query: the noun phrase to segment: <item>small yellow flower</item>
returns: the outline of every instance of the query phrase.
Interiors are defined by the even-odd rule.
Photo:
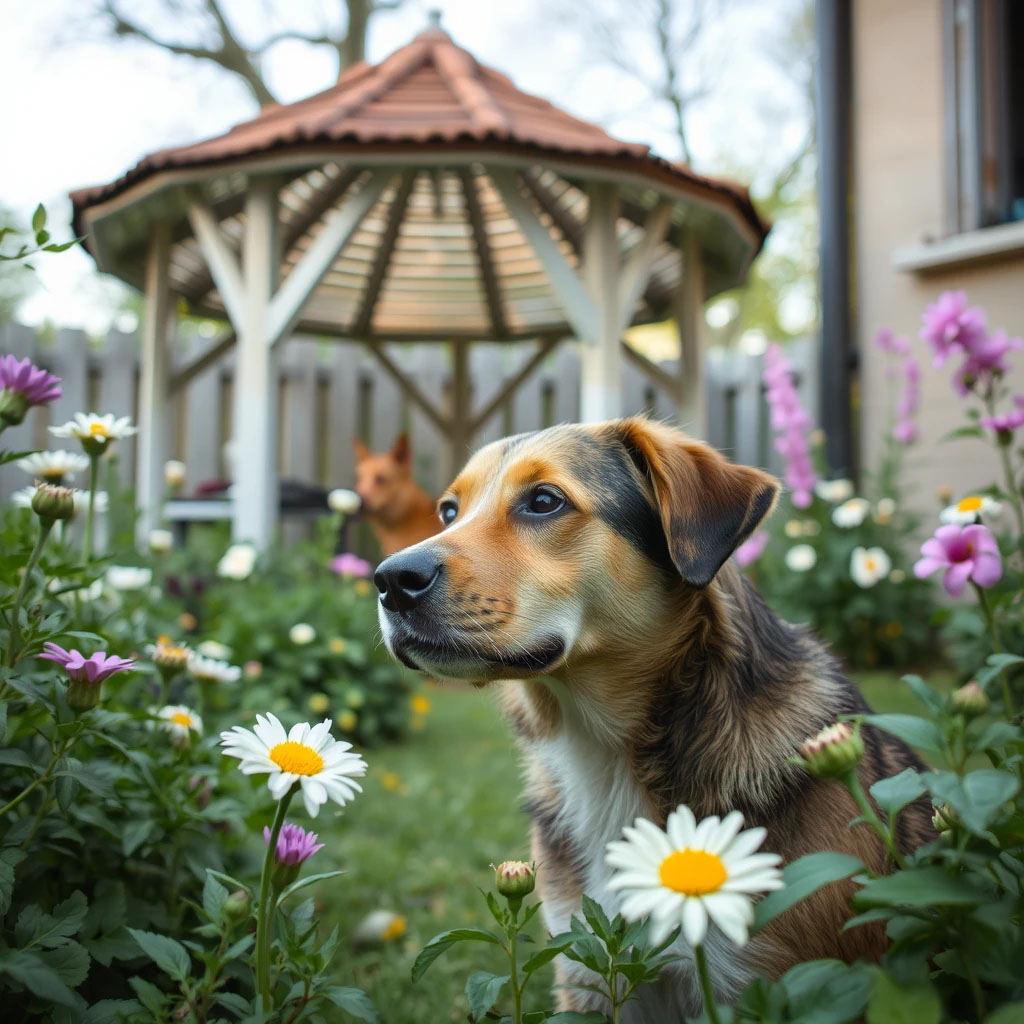
[[[359,579],[354,584],[354,589],[356,594],[361,597],[367,597],[372,591],[371,583],[364,579]]]
[[[339,728],[346,732],[350,732],[355,729],[358,721],[358,717],[353,710],[344,710],[337,716],[335,721]]]
[[[406,933],[407,929],[407,922],[405,916],[397,915],[390,922],[380,933],[379,938],[381,942],[391,941],[400,937]]]
[[[336,637],[329,640],[329,649],[331,653],[342,655],[347,649],[347,644],[345,640],[341,638]]]
[[[360,709],[365,703],[365,695],[362,690],[353,687],[348,690],[345,699],[347,706],[354,709]]]
[[[431,710],[432,706],[430,700],[425,696],[421,694],[416,694],[411,698],[410,705],[414,714],[426,716]]]
[[[380,778],[381,785],[387,790],[394,792],[401,788],[401,780],[399,774],[388,771],[383,773]]]
[[[317,714],[322,714],[327,712],[330,704],[329,697],[323,693],[316,693],[311,696],[308,701],[308,705],[311,711]]]
[[[155,644],[148,645],[145,652],[161,670],[167,672],[174,672],[183,670],[187,667],[191,653],[190,649],[187,645],[174,642],[168,636],[160,636]]]
[[[183,612],[178,617],[177,622],[180,628],[186,631],[190,631],[196,629],[198,625],[198,621],[194,615],[188,612]]]

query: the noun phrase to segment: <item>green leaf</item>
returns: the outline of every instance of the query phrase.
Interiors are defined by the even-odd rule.
[[[57,971],[45,962],[40,951],[11,949],[0,952],[0,973],[13,979],[40,998],[74,1008],[80,1007],[84,1003],[68,986],[61,978]]]
[[[926,792],[926,786],[918,772],[910,767],[895,776],[877,781],[870,789],[871,794],[880,806],[890,817],[895,815],[904,807]]]
[[[909,714],[888,713],[886,714],[871,714],[862,716],[864,721],[897,737],[914,746],[935,752],[940,752],[942,748],[942,738],[935,724],[925,719]]]
[[[32,230],[35,233],[44,230],[47,220],[47,214],[44,205],[40,202],[33,213],[31,224]]]
[[[156,986],[138,976],[128,978],[129,983],[135,992],[143,1006],[151,1012],[156,1019],[161,1019],[163,1015],[163,1009],[167,996]]]
[[[82,1021],[82,1024],[110,1024],[114,1021],[122,1021],[139,1012],[142,1008],[138,1000],[122,999],[103,999],[89,1007]]]
[[[984,1024],[1022,1024],[1024,1020],[1024,1001],[1012,1002],[1014,1003],[1005,1004],[994,1011],[985,1018]]]
[[[31,904],[24,909],[18,919],[15,930],[20,945],[27,948],[36,945],[46,948],[51,948],[66,944],[81,928],[88,910],[86,898],[81,891],[77,890],[69,898],[56,906],[51,914],[46,914],[38,904]]]
[[[501,945],[501,941],[490,932],[480,929],[471,928],[450,930],[437,935],[419,952],[412,969],[412,981],[416,982],[436,959],[447,951],[455,944],[462,941],[479,941],[497,945]]]
[[[930,983],[925,982],[910,986],[899,983],[884,971],[879,971],[876,977],[875,988],[869,1003],[866,1016],[867,1024],[938,1024],[942,1017],[942,1007],[939,997]]]
[[[546,947],[533,954],[524,964],[522,968],[525,975],[529,975],[552,961],[568,947],[569,943],[554,945],[550,944]]]
[[[16,748],[8,748],[10,749],[0,750],[0,765],[23,768],[35,768],[34,762],[25,752]],[[2,705],[6,709],[6,705]],[[39,774],[37,770],[35,774]]]
[[[902,676],[902,681],[906,683],[912,691],[933,714],[940,715],[945,712],[945,703],[943,699],[937,692],[927,685],[921,677],[911,674]]]
[[[154,821],[150,818],[142,818],[135,821],[129,822],[123,827],[121,843],[123,854],[127,857],[131,856],[148,837],[154,828]]]
[[[940,439],[940,443],[957,439],[976,438],[984,437],[984,431],[978,426],[965,425],[951,431],[946,434]]]
[[[283,890],[278,898],[276,906],[280,906],[291,896],[302,889],[318,882],[345,874],[344,871],[337,870],[329,872],[313,875],[297,880]]]
[[[973,722],[966,732],[970,750],[987,750],[1002,747],[1021,738],[1022,734],[1020,728],[1003,721],[994,721],[981,726],[981,723]]]
[[[377,1010],[370,998],[361,989],[341,986],[334,986],[319,993],[333,1004],[353,1016],[370,1024],[380,1024],[380,1018]]]
[[[229,895],[228,890],[207,870],[203,893],[203,907],[206,914],[213,923],[219,926],[223,919],[223,909]]]
[[[493,1007],[499,996],[502,988],[510,979],[509,975],[500,976],[484,971],[477,971],[470,975],[466,983],[465,990],[469,1006],[470,1019],[477,1021]]]
[[[606,1024],[607,1020],[604,1014],[594,1011],[585,1012],[573,1011],[561,1011],[547,1018],[546,1024]]]
[[[933,772],[923,776],[928,788],[937,803],[949,803],[959,820],[971,831],[979,834],[983,832],[1005,802],[1017,793],[1019,786],[1018,780],[1008,772],[992,769],[974,771],[962,778],[951,772]]]
[[[24,854],[16,860],[5,856],[0,856],[0,921],[5,916],[10,907],[15,881],[15,868],[24,855]]]
[[[836,960],[822,960],[798,964],[784,975],[781,982],[787,993],[791,1018],[805,1024],[832,1024],[839,1021],[852,1021],[860,1016],[872,992],[873,980],[871,971],[862,965],[848,965]]]
[[[757,931],[784,911],[789,909],[824,886],[849,877],[856,873],[864,870],[863,862],[851,856],[832,852],[820,852],[804,856],[786,866],[782,872],[784,887],[769,894],[755,906],[753,931]]]
[[[887,906],[929,907],[943,905],[976,905],[985,901],[986,896],[961,877],[948,874],[942,867],[929,866],[896,872],[890,875],[870,880],[853,895],[852,903],[859,909]]]
[[[76,987],[82,983],[88,975],[90,964],[90,958],[86,949],[77,942],[72,941],[60,947],[46,950],[40,954],[46,965],[55,971],[62,981],[72,988]]]
[[[582,912],[592,931],[601,939],[607,943],[612,934],[612,925],[600,904],[590,897],[584,894],[582,898]]]
[[[173,979],[182,983],[189,976],[191,969],[191,960],[185,947],[172,938],[154,933],[128,928],[129,932],[143,951],[156,965]]]

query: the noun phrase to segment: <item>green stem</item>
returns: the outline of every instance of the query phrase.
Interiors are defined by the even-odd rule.
[[[53,769],[77,738],[78,732],[71,736],[67,737],[61,744],[59,748],[53,750],[50,762],[42,775],[29,784],[25,789],[0,809],[0,818],[16,806],[36,789],[51,780]]]
[[[276,847],[288,806],[299,785],[297,782],[278,803],[269,838],[261,877],[256,936],[256,983],[265,1013],[272,1009],[273,1001],[270,983],[270,958],[272,941],[273,909],[271,895],[271,880],[274,869]]]
[[[863,790],[855,766],[846,776],[841,779],[853,797],[865,821],[879,836],[893,861],[903,870],[906,866],[903,858],[896,845],[890,830],[883,825]]]
[[[705,1013],[711,1024],[721,1024],[716,1005],[704,951],[702,945],[697,945],[694,950],[698,977],[700,984]]]
[[[95,498],[97,486],[99,456],[90,454],[89,483],[89,494],[87,514],[82,549],[83,562],[87,567],[91,559],[95,504]]]
[[[999,636],[998,628],[984,589],[972,580],[973,586],[978,598],[979,604],[987,623],[992,641],[993,653],[1002,653],[1002,647]],[[1016,716],[1007,671],[1004,667],[1000,672],[1000,676],[1004,703],[1007,715],[1011,720]]]
[[[518,908],[512,907],[510,900],[511,926],[509,932],[509,945],[508,949],[511,968],[511,984],[513,1000],[513,1013],[512,1018],[513,1024],[521,1024],[522,1014],[522,990],[519,983],[516,946],[518,930]]]
[[[1020,495],[1016,487],[1009,450],[1007,446],[997,441],[997,446],[999,450],[1004,472],[1006,479],[1006,483],[1018,524],[1018,531],[1019,543],[1024,543],[1024,511],[1022,507]]]
[[[55,521],[47,518],[40,518],[40,532],[35,546],[26,565],[22,579],[13,604],[8,649],[6,653],[6,667],[13,667],[20,647],[20,611],[30,583],[31,576],[38,563],[47,540]]]

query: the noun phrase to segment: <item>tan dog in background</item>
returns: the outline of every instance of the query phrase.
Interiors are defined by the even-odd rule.
[[[360,439],[353,442],[357,460],[355,489],[362,502],[362,511],[372,528],[384,558],[404,548],[435,535],[442,529],[434,500],[416,484],[411,475],[411,452],[407,434],[401,433],[388,453],[372,454]]]
[[[848,792],[835,781],[813,778],[787,760],[803,740],[840,716],[870,710],[827,649],[810,631],[779,620],[729,558],[772,509],[778,492],[778,481],[759,470],[732,464],[712,449],[660,424],[639,418],[598,424],[561,426],[496,442],[478,451],[439,501],[444,532],[384,561],[377,571],[381,625],[388,647],[403,663],[438,678],[496,685],[525,757],[532,841],[545,922],[552,935],[565,931],[585,892],[615,914],[622,894],[610,890],[605,847],[639,816],[663,826],[669,813],[685,802],[698,818],[741,810],[747,825],[767,828],[765,847],[789,861],[815,850],[852,853],[878,873],[886,870],[886,853],[869,827],[847,827],[859,812]],[[878,959],[885,947],[884,928],[876,922],[844,932],[852,883],[830,885],[782,915],[741,949],[712,928],[705,946],[718,999],[729,1002],[759,973],[776,979],[797,962],[813,958]],[[663,1024],[698,1015],[701,1003],[691,959],[683,959],[623,1010],[622,1024]],[[900,740],[865,725],[860,777],[863,787],[921,763]],[[608,1010],[605,999],[585,988],[594,977],[577,964],[556,961],[560,1010]],[[926,801],[916,801],[897,819],[896,840],[904,852],[935,838]],[[673,951],[692,957],[681,937]]]

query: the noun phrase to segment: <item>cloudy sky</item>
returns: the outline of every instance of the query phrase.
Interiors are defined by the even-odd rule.
[[[62,240],[69,232],[69,189],[115,179],[147,152],[216,135],[257,112],[245,88],[214,68],[135,43],[90,39],[80,14],[89,0],[0,0],[0,66],[4,67],[6,96],[0,112],[4,175],[0,176],[0,201],[25,220],[40,200],[50,209],[52,234]],[[441,9],[443,26],[480,60],[510,75],[519,87],[542,96],[624,138],[646,141],[669,158],[679,155],[668,111],[648,102],[642,86],[589,51],[579,24],[550,15],[558,0],[494,4],[479,0],[408,0],[398,11],[377,15],[371,26],[368,57],[377,62],[426,26],[428,8]],[[797,143],[806,127],[799,95],[767,52],[797,0],[735,0],[707,37],[706,63],[713,76],[713,95],[695,109],[690,126],[695,169],[712,172],[743,166],[753,175],[782,149]],[[94,272],[88,255],[74,251],[37,260],[41,286],[21,308],[19,318],[32,324],[46,321],[102,332],[110,322],[120,292]],[[330,86],[336,71],[329,52],[285,41],[272,49],[265,68],[272,85],[286,102]],[[272,0],[226,0],[246,31],[260,39]],[[289,17],[313,19],[329,0],[288,0]],[[643,58],[643,39],[623,37],[623,55]],[[160,6],[153,0],[132,0],[132,11]]]

